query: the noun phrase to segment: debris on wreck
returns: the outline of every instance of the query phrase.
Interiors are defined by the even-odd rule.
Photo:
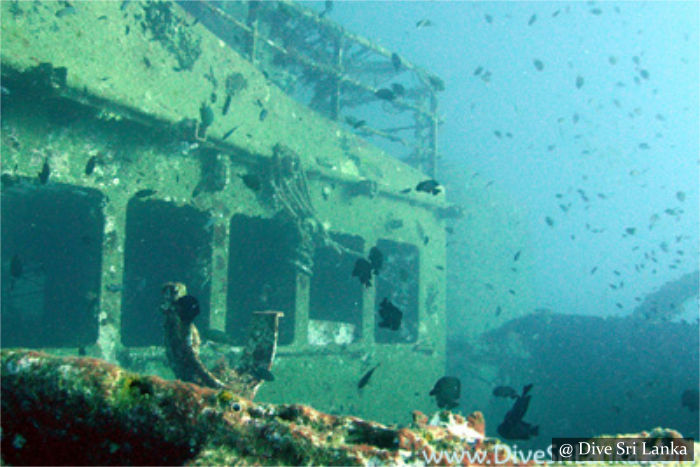
[[[164,328],[166,353],[169,365],[179,380],[217,389],[227,389],[249,399],[253,399],[260,385],[269,378],[276,350],[279,320],[284,314],[278,311],[253,312],[248,338],[242,354],[235,368],[229,368],[225,363],[225,359],[221,359],[214,370],[208,369],[201,360],[199,354],[201,339],[198,330],[193,321],[200,310],[195,298],[187,294],[187,287],[183,283],[170,282],[163,285],[161,311],[164,316]]]
[[[496,460],[495,441],[485,440],[483,416],[478,412],[467,418],[446,412],[437,414],[430,423],[426,415],[415,411],[411,427],[391,427],[355,417],[332,416],[300,404],[276,405],[255,403],[228,389],[217,389],[133,373],[98,359],[75,357],[58,357],[34,351],[5,349],[2,353],[2,464],[143,465],[224,465],[275,464],[279,465],[338,464],[347,465],[425,463],[425,456],[434,455],[440,449],[483,451],[487,459]]]
[[[498,440],[485,437],[485,420],[480,411],[465,417],[444,410],[430,417],[414,410],[412,424],[407,427],[388,426],[355,417],[329,415],[300,404],[278,405],[255,403],[228,389],[216,389],[134,373],[98,359],[81,357],[59,357],[25,349],[3,349],[0,354],[2,381],[1,403],[3,416],[1,420],[3,465],[238,465],[396,465],[445,463],[442,453],[449,451],[463,453],[462,462],[465,466],[479,455],[485,465],[505,464],[508,451]],[[675,431],[658,428],[653,431],[624,436],[646,438],[682,436]]]

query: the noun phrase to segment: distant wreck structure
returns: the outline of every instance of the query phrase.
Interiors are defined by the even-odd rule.
[[[259,372],[248,393],[255,394],[259,380],[267,381],[256,398],[274,403],[303,402],[333,414],[350,414],[392,422],[411,416],[409,408],[429,412],[436,407],[427,392],[445,368],[445,219],[462,215],[462,209],[446,204],[444,191],[433,194],[415,190],[419,183],[436,177],[439,77],[292,2],[0,2],[2,25],[2,346],[33,348],[55,355],[97,357],[137,372],[175,378],[166,360],[161,294],[164,283],[182,283],[198,302],[194,323],[202,339],[196,355],[209,370],[222,358],[234,362],[263,361],[245,371]],[[256,312],[273,311],[277,352],[246,360],[245,347]],[[366,259],[374,247],[378,250],[367,288],[352,274],[358,261]],[[382,328],[378,310],[384,301],[402,312],[400,324]],[[358,379],[381,362],[369,383],[358,389]],[[474,205],[471,211],[508,209]],[[475,276],[486,265],[473,264]]]
[[[700,273],[696,271],[694,272],[685,274],[673,281],[669,281],[663,285],[657,290],[645,296],[642,301],[632,312],[632,317],[653,321],[671,321],[684,314],[686,307],[692,308],[692,316],[697,317],[697,307],[699,291],[700,277]],[[685,304],[694,300],[695,306],[689,304]]]

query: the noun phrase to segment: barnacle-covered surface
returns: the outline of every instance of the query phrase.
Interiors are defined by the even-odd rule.
[[[478,412],[468,419],[444,412],[431,425],[425,415],[415,412],[413,426],[406,428],[387,426],[359,418],[328,415],[304,405],[275,405],[254,403],[227,389],[220,390],[133,373],[98,359],[51,356],[40,352],[21,350],[2,350],[2,460],[4,464],[152,464],[173,465],[186,463],[195,465],[248,464],[381,464],[424,463],[424,455],[440,449],[459,449],[482,450],[493,453],[495,442],[485,442],[483,418]]]
[[[255,403],[227,389],[221,390],[134,373],[97,359],[53,356],[44,353],[19,349],[2,350],[2,464],[177,465],[400,465],[451,464],[443,453],[457,453],[462,465],[527,464],[514,456],[507,446],[498,440],[485,437],[485,420],[479,411],[466,418],[446,411],[436,413],[431,418],[417,411],[413,412],[413,422],[407,427],[388,426],[355,417],[329,415],[300,404],[271,405]],[[616,436],[647,438],[680,437],[674,430],[657,428],[648,432]]]

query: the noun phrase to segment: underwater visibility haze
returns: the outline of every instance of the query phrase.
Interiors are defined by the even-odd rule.
[[[23,423],[47,409],[30,403],[55,369],[60,378],[104,382],[106,404],[131,411],[118,420],[154,426],[145,439],[93,440],[97,454],[76,458],[87,463],[182,463],[197,456],[201,462],[368,463],[358,445],[396,452],[405,443],[396,426],[455,428],[470,441],[492,437],[524,449],[545,449],[555,437],[586,437],[661,429],[699,438],[700,135],[700,3],[687,1],[545,1],[94,2],[2,1],[2,23],[2,396],[3,416],[3,463],[70,462],[80,441],[50,452],[37,448],[43,427]],[[179,415],[201,406],[236,429],[253,430],[243,414],[260,421],[248,444],[214,454],[204,448],[218,436],[192,421],[189,448],[163,434]],[[334,422],[309,407],[339,417],[360,417],[390,426]],[[94,430],[76,428],[76,440],[98,439],[107,426],[95,421]],[[349,457],[313,457],[329,446],[348,446]],[[308,433],[338,430],[347,427],[348,437],[313,437]],[[194,382],[192,399],[167,381]],[[161,398],[175,401],[173,411],[148,408]],[[55,361],[17,348],[81,359]],[[134,373],[123,372],[84,357],[106,360]]]

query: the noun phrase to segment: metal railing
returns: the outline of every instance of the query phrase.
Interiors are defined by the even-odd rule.
[[[272,2],[251,1],[219,2],[201,0],[197,2],[180,2],[181,6],[194,15],[217,36],[259,68],[266,77],[298,101],[331,119],[345,124],[353,131],[405,162],[435,178],[438,155],[437,138],[439,123],[437,93],[445,87],[441,79],[409,62],[405,58],[345,29],[308,8],[287,0]]]

